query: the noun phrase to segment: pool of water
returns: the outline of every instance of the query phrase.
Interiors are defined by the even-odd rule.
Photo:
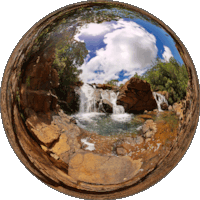
[[[128,113],[120,114],[108,114],[102,113],[93,112],[89,113],[80,113],[72,116],[77,120],[77,125],[82,128],[91,132],[95,132],[101,135],[115,135],[125,133],[135,133],[139,127],[140,125],[137,124],[133,122],[134,116],[133,114],[126,114]]]

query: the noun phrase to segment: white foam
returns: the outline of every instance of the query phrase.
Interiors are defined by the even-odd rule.
[[[88,146],[87,148],[86,146],[86,150],[92,151],[95,150],[95,145],[94,147],[95,144],[88,142],[87,143],[87,138],[85,139],[81,139],[81,142]]]
[[[127,122],[131,120],[132,116],[131,114],[125,113],[123,114],[112,114],[111,117],[113,120],[121,122]]]

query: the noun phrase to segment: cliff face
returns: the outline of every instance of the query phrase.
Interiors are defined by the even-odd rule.
[[[59,83],[58,72],[54,69],[52,69],[52,65],[54,58],[54,52],[53,50],[49,50],[49,51],[38,56],[30,62],[26,68],[26,71],[24,76],[22,82],[20,93],[21,101],[20,99],[22,109],[29,108],[33,109],[36,112],[43,112],[47,113],[51,110],[55,110],[56,109],[57,99],[54,92],[53,91],[54,88],[58,87]]]
[[[145,110],[152,110],[158,107],[157,106],[157,105],[150,88],[150,84],[145,81],[139,79],[134,77],[132,77],[129,81],[128,80],[122,88],[120,88],[120,89],[117,101],[117,104],[123,106],[125,110],[125,112],[131,113],[138,112],[142,112]]]

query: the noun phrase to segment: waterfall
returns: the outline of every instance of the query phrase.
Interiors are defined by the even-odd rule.
[[[84,83],[82,87],[80,89],[80,103],[79,112],[82,113],[96,112],[96,100],[94,94],[95,90],[96,89],[91,86],[85,83]]]
[[[116,104],[117,100],[117,99],[119,92],[116,94],[114,91],[110,90],[103,90],[101,93],[102,100],[105,99],[112,103],[113,107],[113,114],[124,114],[125,112],[124,107],[120,105],[118,105]]]
[[[158,110],[158,111],[162,112],[164,110],[161,109],[161,105],[162,103],[166,103],[168,106],[168,103],[164,95],[162,95],[156,92],[153,92],[154,99],[155,99],[157,104]]]
[[[102,90],[100,95],[101,97],[101,99],[97,99],[95,92],[96,90],[96,85],[92,86],[86,83],[84,83],[82,87],[80,89],[80,104],[79,111],[80,113],[84,113],[97,112],[97,110],[99,111],[103,106],[102,102],[104,99],[110,102],[113,106],[113,114],[123,114],[125,113],[124,108],[123,106],[119,105],[116,104],[117,100],[117,97],[119,93],[115,93],[114,91],[110,90]],[[99,105],[97,109],[97,101],[99,101]]]

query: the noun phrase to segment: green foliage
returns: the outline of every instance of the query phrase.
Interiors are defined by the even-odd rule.
[[[59,82],[60,84],[56,91],[57,96],[62,100],[65,101],[68,99],[68,104],[66,101],[67,105],[63,103],[61,106],[65,111],[69,113],[78,109],[78,100],[79,100],[76,96],[72,97],[69,95],[72,95],[74,89],[74,85],[76,85],[76,83],[80,82],[79,76],[82,72],[82,70],[78,68],[84,63],[84,59],[87,55],[88,54],[88,50],[86,48],[85,43],[76,41],[76,40],[71,39],[68,37],[66,37],[66,40],[58,42],[56,46],[55,53],[55,59],[53,63],[53,67],[57,70],[59,78]],[[73,99],[74,100],[69,100],[69,99]]]
[[[117,86],[117,83],[120,81],[116,79],[113,79],[109,81],[106,83],[112,86]]]
[[[169,94],[169,98],[168,100],[169,104],[174,104],[172,103],[177,102],[184,98],[186,94],[186,89],[188,81],[188,74],[185,65],[181,65],[173,58],[171,58],[169,62],[163,62],[159,59],[157,59],[157,63],[142,76],[142,79],[147,81],[150,84],[153,91],[167,91]]]
[[[143,76],[138,75],[137,72],[136,72],[133,77],[138,78],[142,80],[144,79]]]

